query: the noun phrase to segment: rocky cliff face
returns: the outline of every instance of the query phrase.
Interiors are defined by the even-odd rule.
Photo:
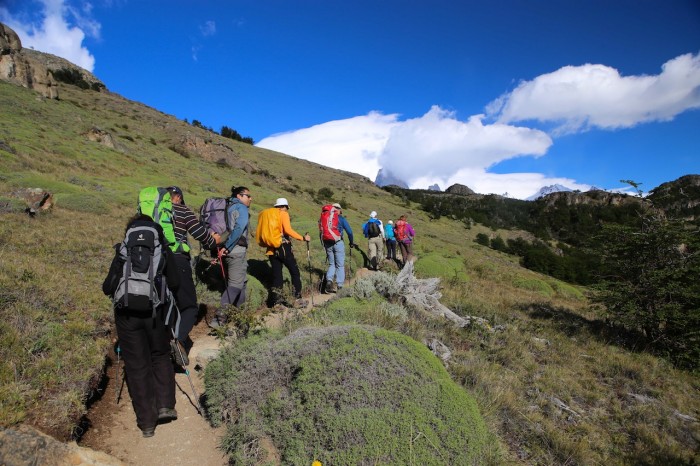
[[[58,98],[58,90],[57,83],[53,78],[47,67],[40,62],[24,53],[23,52],[21,42],[17,34],[11,29],[0,22],[0,79],[2,79],[35,90],[43,95],[44,97],[54,99]]]
[[[539,202],[544,202],[548,207],[552,208],[559,203],[563,201],[567,205],[610,205],[614,206],[623,205],[630,203],[640,203],[641,199],[637,197],[625,194],[615,193],[599,190],[591,190],[586,192],[557,192],[551,193],[539,199]]]

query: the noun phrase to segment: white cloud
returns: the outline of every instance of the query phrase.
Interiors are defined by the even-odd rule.
[[[557,123],[555,134],[575,132],[595,127],[604,129],[627,128],[646,122],[671,120],[677,115],[687,110],[700,108],[700,55],[684,54],[663,64],[661,73],[653,76],[621,76],[616,69],[602,65],[566,66],[556,71],[519,84],[515,90],[498,98],[487,107],[487,111],[503,123],[531,120]]]
[[[465,184],[478,192],[503,194],[508,191],[511,196],[526,197],[534,193],[545,184],[566,184],[576,189],[572,180],[546,178],[537,174],[497,175],[487,173],[487,168],[506,159],[526,155],[540,156],[545,153],[552,143],[551,138],[541,131],[502,124],[483,125],[481,115],[472,116],[467,122],[457,120],[454,114],[435,106],[421,117],[400,122],[397,114],[385,115],[374,111],[364,116],[334,121],[262,139],[257,145],[332,167],[358,173],[374,180],[380,167],[386,168],[394,175],[407,182],[411,187],[424,188],[437,182],[443,189],[455,183]]]
[[[95,59],[88,49],[82,45],[84,39],[88,36],[98,38],[100,31],[100,24],[90,18],[91,7],[88,3],[82,10],[77,9],[62,0],[42,0],[41,21],[36,23],[24,22],[18,17],[11,15],[6,9],[0,10],[0,17],[2,21],[15,31],[20,38],[23,47],[53,54],[66,59],[79,66],[91,72],[94,70]],[[70,25],[71,21],[76,25]]]
[[[386,115],[371,111],[368,115],[333,121],[294,131],[270,136],[258,142],[256,146],[281,152],[324,165],[360,174],[374,180],[379,168],[379,155],[384,148],[391,128],[398,124],[398,114]]]
[[[419,118],[408,120],[392,128],[379,160],[380,165],[410,185],[420,178],[432,177],[438,179],[447,179],[460,169],[486,169],[504,160],[519,156],[527,155],[542,156],[553,142],[543,131],[501,124],[483,125],[481,115],[472,116],[465,122],[457,120],[452,112],[433,106],[426,114]]]
[[[206,21],[204,25],[200,26],[200,31],[203,36],[211,36],[215,34],[216,34],[216,25],[215,21],[209,20],[210,21]]]

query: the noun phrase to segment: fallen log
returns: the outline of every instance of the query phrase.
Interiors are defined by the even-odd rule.
[[[416,278],[414,273],[413,262],[409,261],[400,272],[396,279],[401,291],[401,294],[406,305],[449,320],[459,327],[466,327],[475,323],[492,332],[492,330],[487,320],[476,316],[460,316],[438,301],[442,296],[439,290],[440,279],[435,277],[426,279],[420,279]]]

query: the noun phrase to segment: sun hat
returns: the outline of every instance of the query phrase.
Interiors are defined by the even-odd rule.
[[[342,208],[340,204],[338,203],[334,203],[333,205],[332,203],[332,207],[333,207],[337,209],[342,210]]]
[[[370,214],[371,219],[372,218],[376,218],[377,217],[377,213],[376,211],[372,211]]]
[[[170,186],[165,189],[171,193],[171,195],[176,194],[181,196],[181,202],[183,205],[185,204],[184,197],[182,190],[179,187],[175,186]]]
[[[286,198],[278,198],[275,202],[274,207],[279,207],[283,206],[290,207]]]

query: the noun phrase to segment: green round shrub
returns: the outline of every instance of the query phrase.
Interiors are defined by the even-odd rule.
[[[267,335],[251,337],[229,348],[207,367],[205,378],[208,407],[213,423],[229,423],[223,443],[233,464],[255,464],[264,459],[260,438],[271,438],[284,464],[310,464],[315,458],[324,464],[343,465],[373,464],[392,465],[421,464],[481,464],[494,443],[472,397],[452,380],[441,363],[425,346],[402,334],[367,326],[336,326],[319,328],[303,328],[285,337]]]

